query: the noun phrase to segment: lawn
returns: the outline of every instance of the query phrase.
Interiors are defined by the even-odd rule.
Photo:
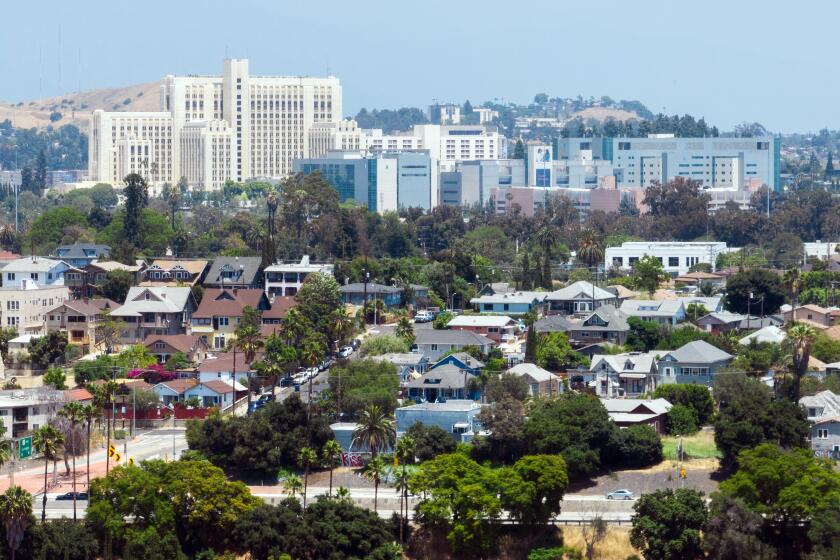
[[[690,436],[683,436],[683,450],[687,458],[720,458],[721,454],[715,444],[713,431],[702,431]],[[663,454],[666,459],[673,460],[677,459],[676,451],[678,442],[678,438],[667,436],[662,438],[663,448]]]

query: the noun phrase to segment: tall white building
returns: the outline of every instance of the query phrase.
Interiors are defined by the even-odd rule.
[[[283,177],[291,173],[293,159],[309,157],[310,129],[318,123],[339,123],[342,111],[342,89],[336,77],[321,78],[250,75],[247,59],[226,59],[222,76],[166,76],[160,90],[161,111],[149,113],[95,112],[92,121],[89,151],[90,180],[117,183],[129,172],[142,174],[151,183],[175,182],[185,176],[191,186],[210,190],[219,188],[228,178],[239,181],[255,177]]]

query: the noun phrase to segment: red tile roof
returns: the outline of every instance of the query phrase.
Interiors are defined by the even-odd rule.
[[[291,308],[293,308],[296,304],[295,296],[275,296],[270,309],[263,312],[263,318],[268,318],[283,319]]]
[[[204,291],[201,303],[192,316],[198,318],[210,318],[217,316],[237,317],[242,315],[242,311],[245,306],[250,306],[257,309],[265,293],[259,289],[229,289],[209,288]]]
[[[224,371],[228,372],[233,370],[233,352],[219,354],[217,358],[205,360],[199,365],[198,371],[201,373],[212,373]],[[236,356],[236,373],[246,373],[248,370],[245,361],[245,355],[241,352],[237,351]],[[258,353],[253,361],[255,362],[262,359],[262,354]]]
[[[93,396],[87,389],[83,388],[77,388],[65,391],[65,398],[69,401],[74,401],[78,402],[85,401],[93,401]]]

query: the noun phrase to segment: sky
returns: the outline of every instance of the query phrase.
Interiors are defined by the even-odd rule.
[[[0,99],[17,102],[86,89],[159,81],[166,74],[220,74],[225,56],[250,59],[251,74],[338,76],[343,85],[345,115],[352,116],[361,108],[427,107],[433,100],[480,103],[491,99],[527,103],[539,92],[561,97],[608,95],[614,99],[639,99],[655,112],[688,113],[728,131],[741,122],[758,122],[775,132],[805,132],[840,128],[840,75],[833,63],[840,1],[708,0],[701,2],[634,0],[587,2],[528,0],[521,2],[489,0],[358,1],[146,0],[139,2],[97,0],[0,2]]]

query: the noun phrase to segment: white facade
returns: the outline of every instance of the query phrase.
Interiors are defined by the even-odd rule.
[[[232,128],[224,120],[214,120],[210,121],[198,121],[187,123],[182,130],[181,137],[182,176],[186,178],[188,185],[209,190],[220,190],[232,175],[235,164],[233,147],[235,140]]]
[[[229,179],[240,181],[255,177],[283,177],[291,173],[292,159],[309,156],[309,131],[315,123],[340,121],[342,109],[342,91],[338,78],[322,78],[271,76],[250,76],[247,59],[226,59],[222,76],[167,76],[161,87],[161,112],[151,113],[95,112],[92,122],[89,155],[91,180],[119,183],[128,172],[137,172],[153,184],[178,181],[188,167],[195,173],[195,165],[187,160],[195,156],[195,146],[189,141],[182,145],[182,136],[188,123],[224,121],[232,132],[231,155],[223,159],[232,161]],[[192,185],[207,189],[213,188],[212,176],[204,174],[206,184]],[[222,138],[228,138],[220,125],[210,125]]]
[[[836,242],[827,242],[818,241],[814,242],[804,242],[804,259],[811,257],[815,257],[826,260],[837,254],[837,248],[840,244]]]
[[[717,255],[730,252],[725,242],[625,242],[619,247],[608,247],[605,251],[605,269],[616,267],[623,270],[630,270],[639,259],[647,255],[658,258],[661,262],[666,273],[676,276],[688,273],[691,266],[700,263],[709,263],[714,271]]]
[[[22,280],[17,287],[0,289],[0,321],[3,327],[12,327],[17,329],[20,334],[46,334],[46,319],[48,311],[65,302],[69,297],[69,289],[63,285],[56,285],[39,288],[35,282],[30,280]]]
[[[53,419],[58,411],[63,408],[66,402],[65,394],[61,391],[56,391],[48,388],[28,389],[30,390],[4,391],[0,394],[0,421],[5,429],[4,433],[6,438],[16,438],[30,434]]]
[[[63,261],[39,257],[23,257],[9,262],[2,270],[2,288],[16,288],[31,289],[35,287],[63,286],[65,282],[64,274],[71,267]]]
[[[277,295],[284,296],[291,296],[295,295],[309,274],[317,272],[332,274],[334,269],[333,264],[324,264],[310,263],[309,256],[305,255],[299,263],[279,263],[268,266],[264,269],[265,283],[265,292],[270,297]]]

